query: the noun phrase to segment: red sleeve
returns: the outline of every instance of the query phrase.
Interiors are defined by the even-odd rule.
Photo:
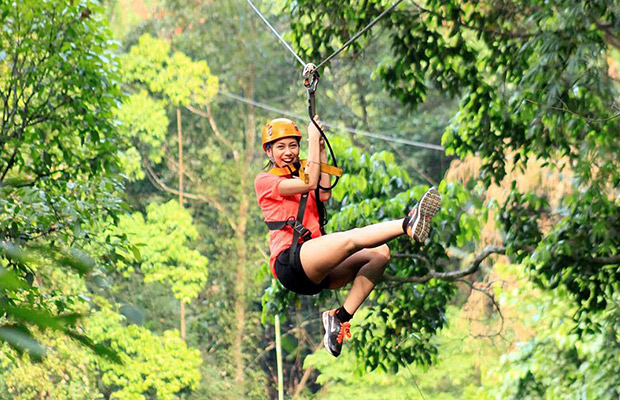
[[[268,173],[260,173],[255,180],[255,189],[257,197],[259,201],[263,199],[270,199],[278,201],[283,198],[279,193],[278,184],[284,179]]]

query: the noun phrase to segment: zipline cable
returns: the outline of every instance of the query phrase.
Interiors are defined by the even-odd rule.
[[[444,148],[440,145],[430,143],[413,141],[385,135],[386,134],[375,133],[339,125],[322,121],[323,126],[343,131],[357,135],[369,137],[375,139],[422,148],[439,151],[444,151]],[[273,107],[269,105],[226,92],[220,90],[219,93],[234,100],[255,106],[262,109],[300,120],[304,119],[307,117]]]
[[[382,12],[382,13],[359,32],[345,43],[343,46],[333,53],[323,61],[316,67],[317,71],[319,69],[345,49],[352,43],[368,30],[371,28],[386,15],[391,12],[394,8],[400,4],[404,0],[398,0],[391,6],[387,9]]]
[[[306,64],[289,45],[281,36],[277,31],[268,21],[258,9],[252,2],[251,0],[246,0],[247,2],[264,22],[278,38],[281,42],[291,53],[298,60],[301,65],[305,67]]]

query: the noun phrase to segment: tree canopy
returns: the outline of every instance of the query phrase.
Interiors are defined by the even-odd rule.
[[[383,398],[467,399],[618,398],[620,243],[620,103],[620,7],[617,1],[403,1],[321,70],[316,105],[344,173],[327,204],[330,233],[404,216],[429,186],[437,186],[445,201],[426,244],[403,237],[390,242],[391,259],[383,278],[352,321],[352,338],[338,359],[331,358],[321,347],[320,312],[341,305],[347,288],[306,298],[286,291],[269,272],[267,235],[251,184],[266,160],[258,140],[261,126],[272,117],[288,116],[304,127],[307,119],[301,68],[245,0],[196,2],[184,0],[26,1],[0,4],[0,358],[0,398],[25,399],[268,399],[277,396],[274,315],[281,316],[285,396],[298,399]],[[304,60],[318,64],[394,3],[386,0],[276,0],[252,1]]]

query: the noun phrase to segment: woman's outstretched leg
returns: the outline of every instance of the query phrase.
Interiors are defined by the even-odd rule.
[[[305,273],[312,282],[319,283],[346,259],[355,253],[363,249],[377,247],[405,233],[417,241],[423,242],[427,238],[430,227],[430,220],[439,210],[441,203],[441,197],[436,188],[432,187],[422,196],[419,202],[406,218],[374,224],[362,228],[358,228],[347,231],[330,234],[305,242],[300,251],[301,263]]]
[[[375,224],[342,232],[330,234],[304,242],[300,252],[300,258],[304,271],[310,280],[316,283],[320,282],[349,257],[361,250],[380,246],[404,233],[403,224],[404,218]]]

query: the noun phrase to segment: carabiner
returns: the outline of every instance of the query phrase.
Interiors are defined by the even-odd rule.
[[[304,84],[305,88],[309,91],[315,92],[319,81],[319,74],[316,65],[312,63],[309,63],[305,66],[302,74],[304,78]]]

